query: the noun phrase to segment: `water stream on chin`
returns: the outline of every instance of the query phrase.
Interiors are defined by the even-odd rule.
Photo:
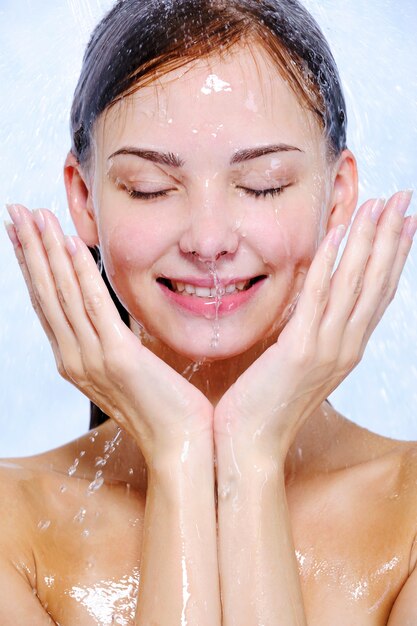
[[[214,302],[215,310],[215,316],[213,322],[213,332],[210,346],[214,349],[218,348],[220,338],[219,310],[225,291],[224,287],[221,284],[217,272],[216,265],[214,261],[207,263],[208,269],[214,281],[215,289],[215,298]]]

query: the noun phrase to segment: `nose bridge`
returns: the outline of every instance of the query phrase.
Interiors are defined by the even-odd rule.
[[[201,258],[205,260],[214,260],[221,254],[227,253],[232,254],[236,251],[238,244],[238,237],[235,212],[226,191],[216,184],[215,180],[205,179],[189,196],[189,214],[188,227],[181,240],[181,247],[184,252],[194,252]]]

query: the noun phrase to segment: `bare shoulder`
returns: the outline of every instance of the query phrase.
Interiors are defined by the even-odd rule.
[[[29,520],[32,502],[33,486],[33,474],[18,460],[0,460],[0,498],[2,503],[3,513],[0,517],[0,556],[15,560],[16,565],[23,564],[22,571],[33,580],[33,570],[30,553],[30,538],[32,526]]]

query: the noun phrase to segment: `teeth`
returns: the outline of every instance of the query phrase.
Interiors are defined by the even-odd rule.
[[[211,290],[210,288],[196,287],[195,290],[195,294],[199,297],[209,297],[213,294],[211,294]]]
[[[207,287],[197,287],[193,285],[179,282],[177,283],[172,281],[173,290],[183,294],[194,295],[198,297],[205,297],[216,298],[216,287],[209,288]],[[224,288],[219,285],[219,295],[226,293],[231,294],[237,291],[244,291],[249,285],[249,281],[238,281],[240,282],[230,284]]]

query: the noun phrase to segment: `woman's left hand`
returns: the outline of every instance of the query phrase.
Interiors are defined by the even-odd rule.
[[[251,448],[263,455],[285,458],[297,432],[306,420],[344,379],[360,361],[369,339],[395,294],[417,225],[417,216],[403,218],[411,200],[411,192],[399,192],[392,197],[384,208],[384,201],[369,200],[359,210],[352,227],[340,264],[332,275],[344,230],[342,226],[329,232],[322,242],[311,265],[293,316],[281,333],[276,343],[264,352],[239,378],[222,397],[215,410],[214,431],[217,447],[232,438],[234,442],[247,444],[250,439]]]

